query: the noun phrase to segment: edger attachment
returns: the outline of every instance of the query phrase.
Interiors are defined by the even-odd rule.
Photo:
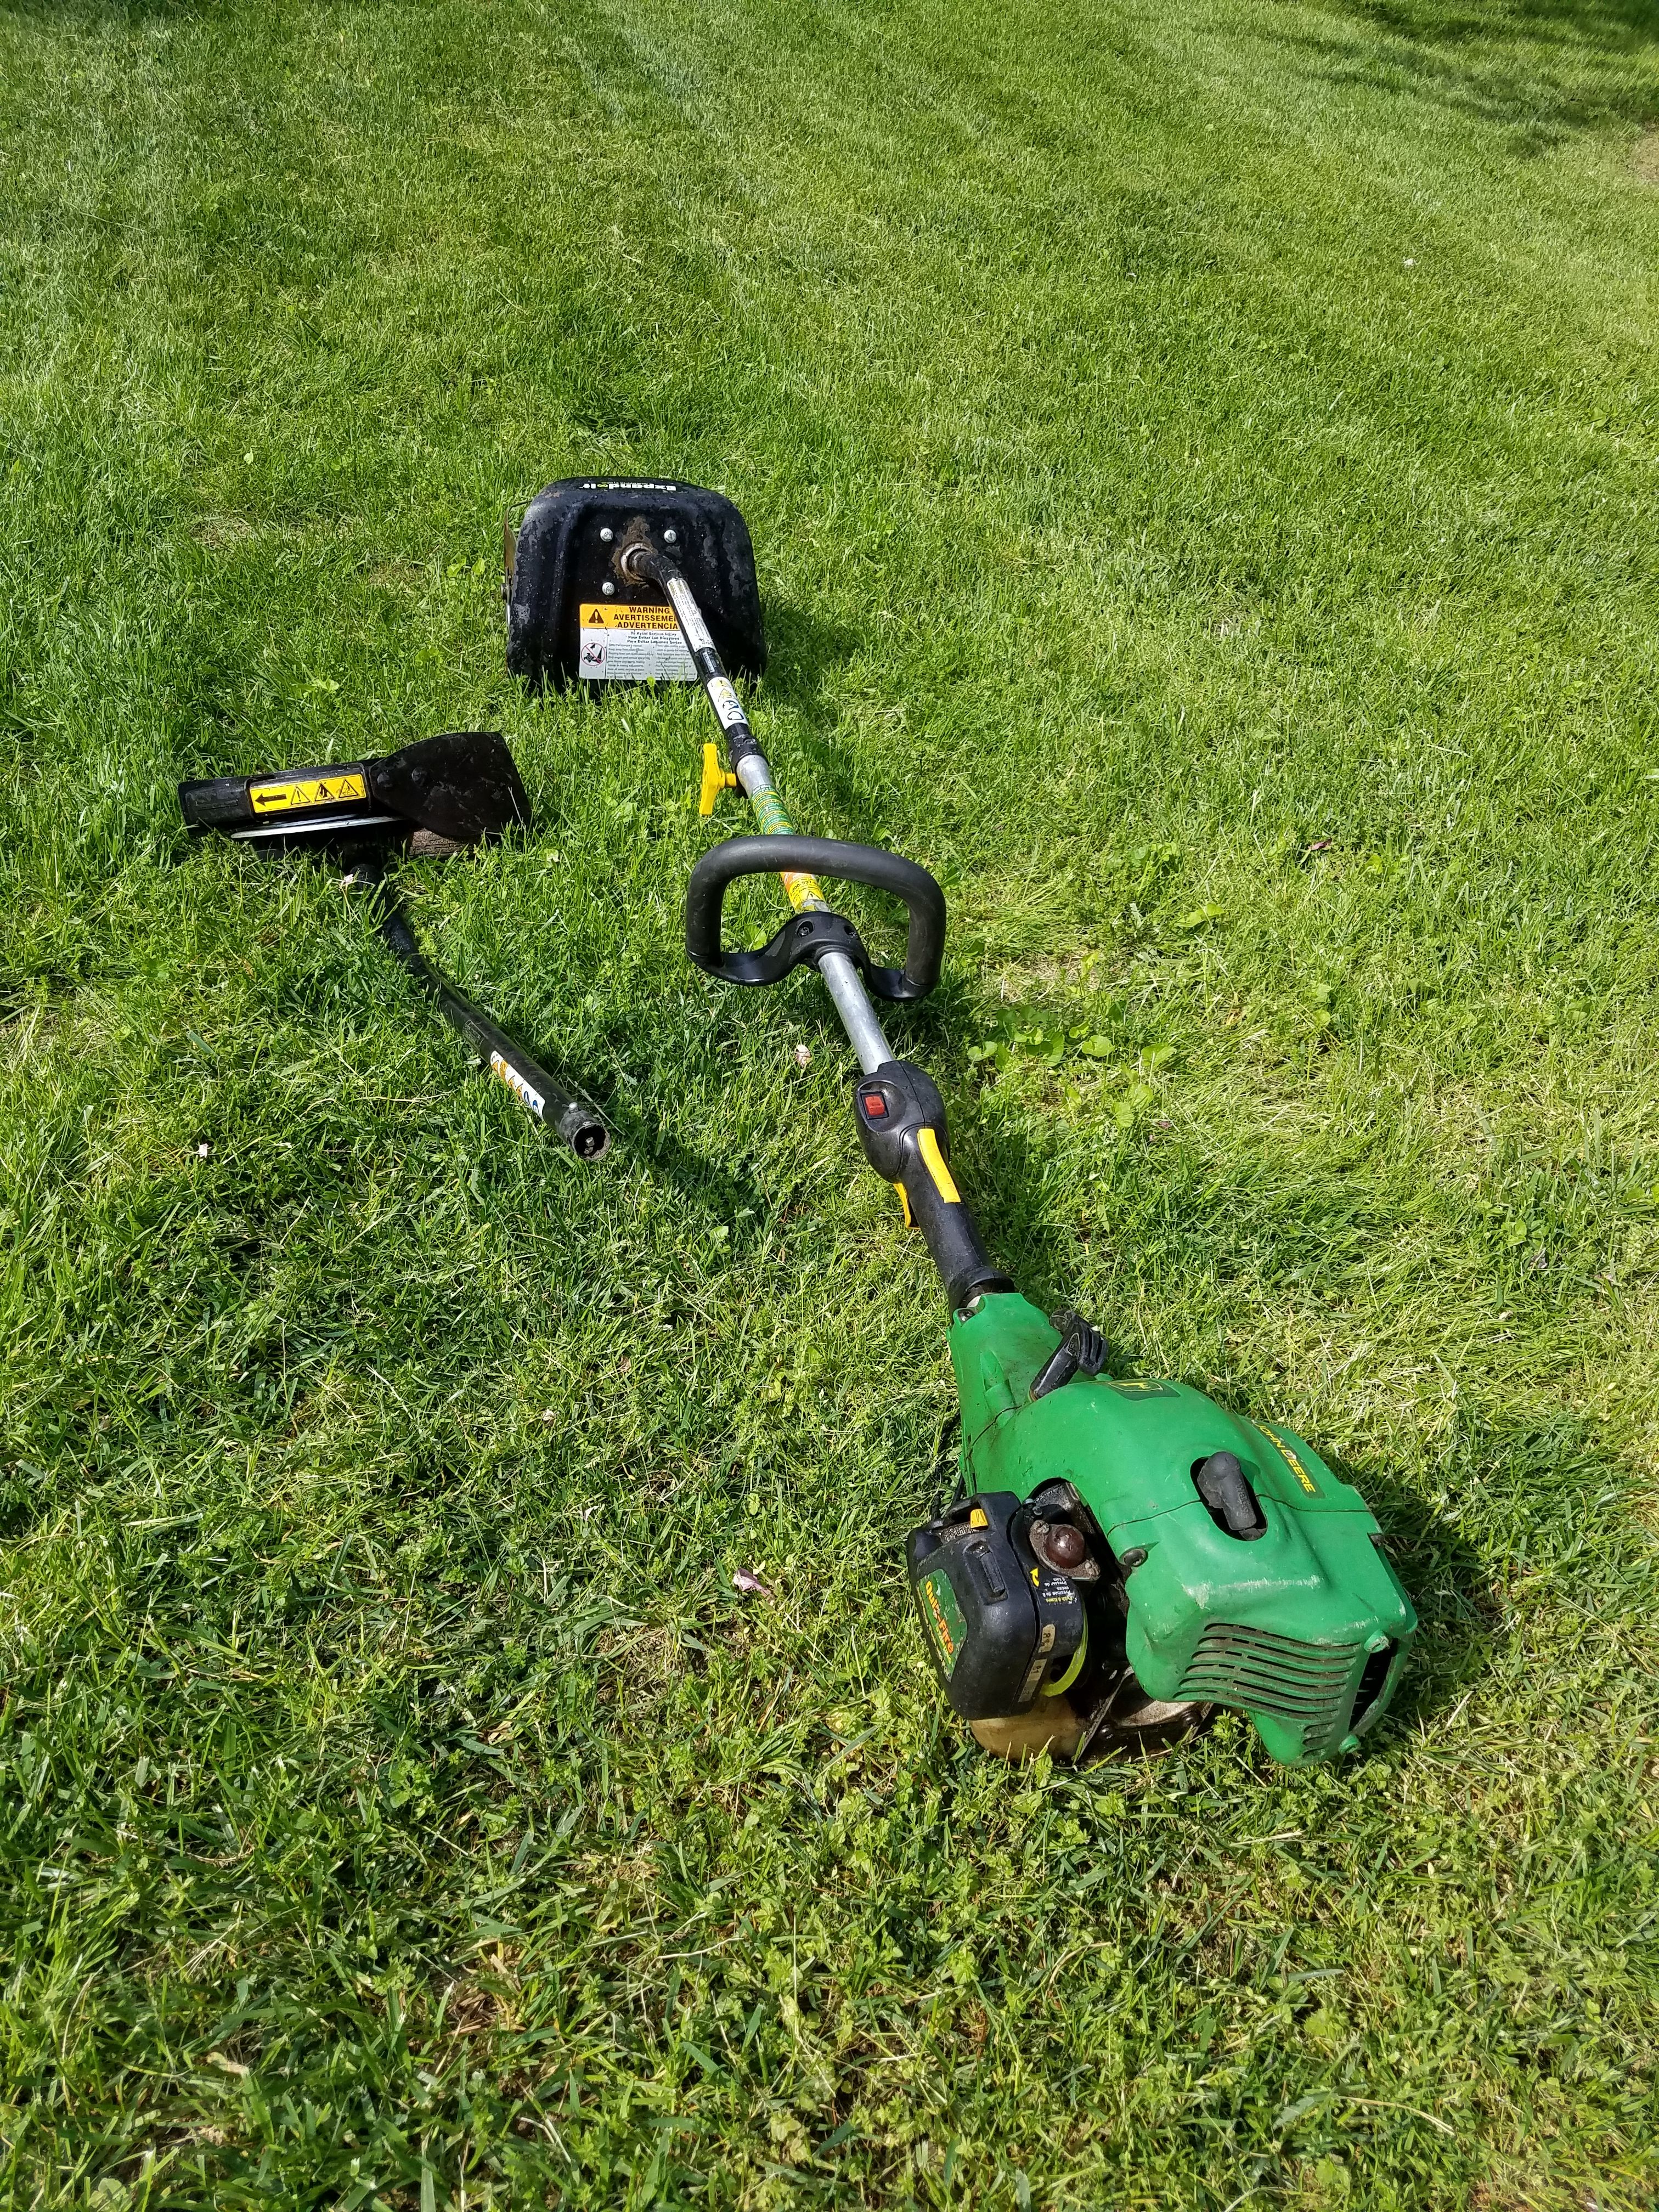
[[[216,779],[180,784],[179,796],[187,827],[198,834],[214,830],[268,851],[312,846],[387,844],[407,837],[416,854],[450,851],[498,838],[514,826],[530,827],[532,817],[527,796],[503,737],[495,732],[457,732],[417,742],[390,755],[341,765],[308,766],[252,777]]]
[[[1239,1417],[1182,1383],[1109,1376],[1100,1332],[1069,1310],[1045,1316],[990,1258],[954,1176],[943,1098],[925,1071],[894,1054],[867,992],[897,1003],[919,999],[938,981],[945,924],[944,896],[927,872],[894,854],[794,834],[681,551],[708,495],[653,487],[612,487],[614,519],[583,554],[603,595],[602,557],[619,596],[669,610],[720,726],[725,756],[705,754],[702,811],[729,785],[742,788],[763,834],[714,847],[693,869],[685,909],[688,956],[708,974],[749,985],[773,984],[801,963],[814,966],[842,1019],[861,1069],[852,1087],[854,1126],[866,1160],[897,1192],[906,1225],[920,1229],[942,1280],[951,1315],[948,1345],[961,1405],[960,1498],[909,1537],[908,1577],[930,1657],[948,1700],[985,1746],[1012,1757],[1046,1748],[1067,1757],[1112,1745],[1152,1747],[1226,1705],[1243,1710],[1275,1758],[1300,1764],[1352,1747],[1389,1705],[1417,1621],[1362,1498],[1288,1430]],[[879,969],[821,888],[836,878],[894,890],[907,902],[910,933],[902,969]],[[745,954],[721,945],[720,902],[730,882],[762,871],[778,872],[794,914],[763,951]],[[509,596],[520,629],[562,665],[578,656],[574,594],[538,598],[550,571],[525,568]]]
[[[609,1148],[609,1133],[596,1107],[528,1054],[432,965],[420,949],[402,901],[383,873],[386,858],[400,845],[416,856],[447,857],[531,823],[530,804],[508,748],[497,732],[448,732],[386,755],[343,765],[308,766],[260,775],[191,781],[179,786],[184,818],[193,834],[222,833],[267,856],[297,849],[352,866],[351,879],[379,891],[380,933],[392,952],[447,1021],[478,1051],[490,1070],[536,1118],[550,1125],[582,1160],[595,1161]]]

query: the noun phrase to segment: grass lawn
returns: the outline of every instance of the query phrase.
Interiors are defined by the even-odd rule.
[[[8,3],[0,12],[0,2197],[18,2208],[712,2206],[1643,2208],[1656,2192],[1659,1266],[1659,21],[1640,0],[762,0]],[[1022,1288],[1097,1318],[1125,1370],[1174,1375],[1303,1431],[1374,1503],[1425,1625],[1395,1716],[1353,1759],[1289,1773],[1232,1717],[1151,1766],[1003,1768],[943,1713],[903,1597],[902,1535],[931,1506],[951,1398],[935,1279],[852,1136],[844,1042],[810,975],[764,995],[719,990],[684,963],[678,901],[695,855],[745,817],[696,817],[701,698],[527,699],[503,672],[501,514],[554,477],[672,471],[736,496],[755,532],[774,656],[753,712],[800,828],[891,843],[933,866],[953,904],[945,988],[890,1027],[947,1090],[961,1179]],[[509,733],[540,829],[486,858],[407,872],[422,928],[464,988],[607,1103],[617,1148],[585,1170],[468,1066],[330,876],[186,844],[173,785],[489,725]]]

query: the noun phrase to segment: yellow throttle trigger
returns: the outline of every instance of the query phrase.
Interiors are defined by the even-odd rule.
[[[719,748],[714,743],[707,743],[703,748],[702,780],[699,799],[699,816],[705,817],[712,814],[718,796],[723,789],[737,787],[738,779],[734,773],[722,768]]]
[[[908,1194],[902,1182],[894,1182],[893,1188],[900,1200],[903,1218],[903,1225],[907,1231],[914,1228],[915,1224],[909,1201]]]

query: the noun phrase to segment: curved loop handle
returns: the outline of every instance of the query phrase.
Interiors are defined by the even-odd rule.
[[[908,1002],[927,996],[939,981],[942,963],[946,914],[943,890],[927,868],[881,848],[792,834],[745,836],[727,840],[704,854],[694,866],[686,891],[686,947],[691,961],[708,973],[737,983],[762,984],[775,981],[802,957],[816,961],[826,951],[842,948],[858,963],[871,989],[884,999]],[[787,926],[765,951],[757,953],[726,949],[720,940],[725,890],[738,878],[787,871],[863,884],[894,894],[904,902],[909,920],[903,969],[878,968],[869,962],[855,931],[842,921],[845,944],[817,929],[800,933],[801,950],[794,951],[788,942],[805,916]]]

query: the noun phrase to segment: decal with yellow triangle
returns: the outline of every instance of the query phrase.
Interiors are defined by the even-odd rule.
[[[333,803],[363,800],[367,795],[367,783],[362,771],[351,770],[249,783],[248,800],[256,816]]]
[[[696,671],[671,606],[665,602],[644,603],[600,600],[580,602],[580,672],[582,678],[592,681],[697,682]]]

